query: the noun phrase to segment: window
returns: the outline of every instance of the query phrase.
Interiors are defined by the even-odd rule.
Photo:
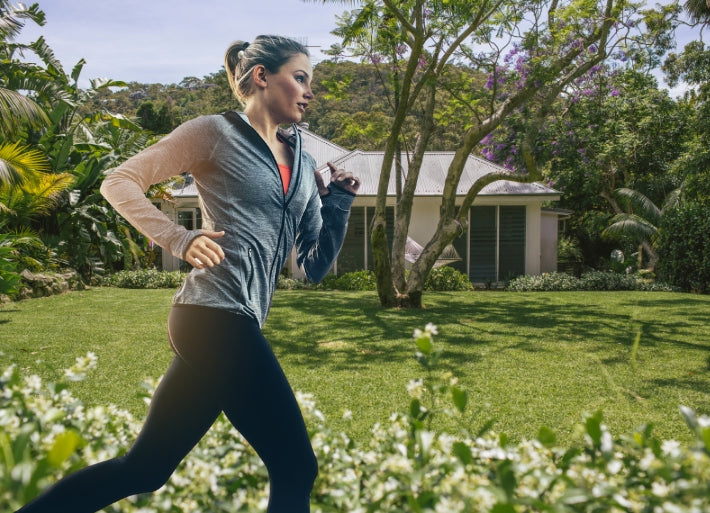
[[[370,240],[370,226],[375,211],[375,207],[352,207],[343,246],[337,260],[337,274],[341,275],[350,272],[366,269],[374,270],[374,262]],[[394,227],[394,207],[386,207],[387,234],[390,247],[392,243]]]
[[[526,206],[478,206],[472,208],[470,213],[469,270],[469,276],[472,282],[477,283],[495,282],[509,279],[525,273],[526,223]]]

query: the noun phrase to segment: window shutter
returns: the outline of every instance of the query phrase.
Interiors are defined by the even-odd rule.
[[[526,225],[526,206],[500,206],[500,245],[499,268],[499,280],[507,280],[525,274]]]
[[[471,208],[470,235],[470,278],[472,282],[485,282],[497,280],[496,269],[496,241],[497,237],[496,222],[496,206],[476,206]]]

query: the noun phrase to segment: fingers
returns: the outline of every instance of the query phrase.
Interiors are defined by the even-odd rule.
[[[360,182],[359,178],[355,177],[352,172],[349,172],[339,168],[330,162],[327,163],[331,171],[331,181],[343,189],[356,194],[360,186]]]
[[[329,193],[320,170],[316,169],[314,172],[315,179],[318,191],[320,196],[323,196]]]
[[[201,231],[202,235],[209,237],[211,239],[216,239],[221,237],[225,235],[225,231],[221,230],[223,231],[216,232],[202,229]]]
[[[212,267],[221,263],[225,256],[224,252],[220,245],[213,241],[212,238],[218,238],[224,235],[224,232],[218,232],[204,231],[203,234],[193,239],[185,253],[185,259],[189,264],[198,269],[202,269],[206,267]]]

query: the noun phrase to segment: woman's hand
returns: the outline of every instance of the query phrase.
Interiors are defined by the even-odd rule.
[[[330,182],[336,186],[353,194],[357,194],[360,184],[360,180],[351,173],[339,168],[329,161],[327,164],[331,172],[331,177]],[[320,197],[330,194],[319,170],[315,170],[315,177]]]
[[[184,260],[197,269],[202,269],[206,267],[212,267],[221,263],[225,256],[221,246],[214,241],[225,235],[225,231],[215,232],[207,230],[202,230],[202,234],[191,241],[184,255]]]

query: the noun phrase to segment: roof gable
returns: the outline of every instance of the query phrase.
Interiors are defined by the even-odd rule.
[[[335,160],[335,164],[353,172],[361,179],[361,185],[357,195],[361,196],[376,196],[382,164],[385,152],[368,152],[356,150],[343,155]],[[423,159],[415,194],[417,196],[442,196],[449,167],[455,156],[455,152],[426,152]],[[507,195],[546,195],[558,197],[560,192],[538,183],[522,183],[506,180],[499,180],[484,187],[479,194],[484,196]],[[466,195],[476,180],[492,173],[513,174],[504,168],[482,158],[470,155],[466,163],[457,188],[457,196]],[[395,178],[392,172],[388,188],[388,196],[395,196]],[[408,164],[405,160],[402,164],[404,177],[408,171]]]
[[[376,196],[382,164],[384,157],[384,151],[366,151],[358,150],[350,151],[310,131],[304,126],[300,126],[303,147],[315,160],[318,168],[326,166],[329,161],[357,175],[361,181],[358,196]],[[455,151],[425,152],[415,194],[417,196],[441,196],[450,164],[455,156]],[[560,192],[538,183],[521,183],[505,180],[500,180],[484,187],[478,195],[485,196],[548,196],[558,199]],[[512,173],[504,168],[477,156],[470,155],[467,161],[457,188],[457,196],[465,196],[476,180],[491,173]],[[197,191],[193,180],[189,178],[181,185],[172,190],[175,197],[197,197]],[[395,196],[395,176],[392,172],[388,189],[388,196]],[[405,158],[403,165],[404,177],[408,171],[408,166]]]

